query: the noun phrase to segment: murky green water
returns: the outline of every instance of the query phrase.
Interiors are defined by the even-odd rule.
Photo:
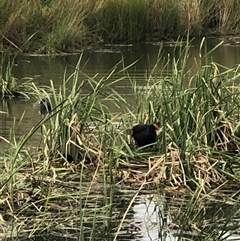
[[[135,199],[133,203],[129,209],[116,240],[121,241],[127,241],[131,240],[140,241],[187,241],[191,240],[195,241],[208,240],[239,240],[239,215],[237,206],[226,200],[227,196],[215,196],[203,198],[194,205],[192,203],[192,198],[177,191],[169,193],[155,193],[145,191]],[[111,241],[113,240],[121,220],[130,204],[133,197],[137,190],[131,190],[126,187],[124,190],[115,191],[113,203],[109,203],[100,189],[96,189],[94,194],[90,194],[88,198],[87,205],[84,209],[84,221],[83,225],[85,229],[84,240],[90,240],[91,233],[94,227],[95,236],[92,240],[103,241],[101,240]],[[26,231],[13,240],[27,241],[25,240],[40,241],[54,240],[67,241],[79,240],[81,232],[80,223],[80,217],[83,213],[73,205],[71,210],[64,208],[64,204],[61,208],[52,206],[51,212],[44,213],[46,220],[50,223],[49,228],[44,229],[38,235],[31,237],[32,235],[28,233],[33,224],[37,225],[38,219],[38,215],[43,216],[35,210],[36,214],[28,214],[30,217],[27,221],[23,211],[17,222],[16,226]],[[228,220],[231,211],[236,213],[235,218]],[[4,231],[8,230],[11,231],[10,226],[2,226]],[[111,209],[111,218],[109,221],[106,215]],[[88,183],[83,184],[83,191],[88,187]],[[94,209],[98,215],[93,219]],[[72,198],[68,200],[73,203],[75,202]],[[231,197],[230,192],[224,193]],[[28,235],[32,238],[26,239],[26,235]],[[188,208],[192,205],[192,209]]]
[[[97,79],[107,75],[112,68],[123,59],[126,67],[138,59],[136,64],[129,68],[128,71],[130,78],[136,80],[139,87],[143,84],[156,64],[158,57],[160,46],[159,44],[137,44],[128,46],[108,46],[100,51],[87,50],[83,52],[81,63],[82,71],[88,75]],[[61,85],[65,71],[67,77],[73,72],[80,55],[47,57],[43,56],[18,56],[15,60],[16,65],[13,70],[14,74],[21,82],[24,77],[33,77],[33,82],[48,85],[51,79],[55,86]],[[17,135],[21,136],[25,133],[36,123],[40,120],[39,112],[39,107],[35,102],[39,100],[14,99],[8,100],[0,100],[0,109],[8,114],[0,114],[0,127],[1,133],[4,137],[9,133],[9,129],[12,125],[14,117],[17,124],[22,120],[18,128]],[[239,64],[240,49],[240,45],[223,45],[211,54],[214,61],[230,68],[235,67]],[[132,95],[128,77],[114,84],[114,88],[126,99],[130,102]],[[159,62],[154,72],[156,74],[162,71],[162,67],[169,55],[173,57],[174,47],[166,43],[162,50],[162,61]],[[194,65],[194,59],[199,57],[199,40],[191,44],[189,64],[189,68]],[[208,45],[208,49],[212,49],[220,40],[211,39],[207,41]],[[113,81],[117,78],[123,77],[120,75],[116,75],[108,80]],[[124,66],[120,64],[118,68],[120,69]],[[111,108],[111,101],[108,103]],[[116,107],[112,106],[113,111]]]
[[[183,200],[183,196],[176,196],[151,194],[139,196],[135,201],[132,206],[117,240],[137,240],[141,241],[154,240],[201,240],[201,238],[194,238],[194,235],[198,236],[205,235],[214,231],[221,232],[221,225],[225,220],[228,213],[232,206],[223,202],[219,207],[214,201],[209,203],[207,208],[203,205],[202,209],[196,210],[199,214],[193,222],[201,222],[201,220],[208,220],[208,222],[202,224],[202,230],[197,231],[190,225],[199,226],[194,223],[190,224],[182,231],[177,227],[175,218],[179,216],[179,212],[183,212],[187,207],[188,199]],[[139,61],[127,71],[132,78],[137,80],[138,85],[142,85],[155,65],[158,57],[159,49],[159,44],[138,44],[130,46],[109,46],[103,51],[85,51],[82,56],[81,64],[83,72],[90,76],[98,78],[108,74],[110,69],[112,68],[123,59],[126,66],[137,60]],[[73,72],[80,55],[74,55],[72,56],[58,56],[54,57],[34,56],[18,56],[15,61],[14,76],[21,80],[23,77],[34,77],[34,82],[48,85],[51,79],[56,86],[61,85],[65,70],[67,76]],[[6,112],[5,114],[0,114],[0,135],[7,138],[15,120],[17,138],[27,133],[41,118],[38,112],[38,105],[35,104],[37,100],[15,99],[4,99],[0,101],[0,110]],[[240,46],[236,45],[223,45],[212,53],[213,60],[221,64],[230,68],[235,67],[240,63]],[[43,234],[34,239],[37,241],[44,240],[78,240],[79,229],[74,225],[74,232],[66,238],[62,235],[58,236],[56,232],[50,237]],[[131,93],[128,79],[124,79],[115,85],[115,89],[127,99],[131,100]],[[117,212],[121,213],[127,206],[134,193],[126,194],[118,194],[115,204],[118,207]],[[163,61],[158,64],[155,73],[160,72],[166,58],[173,53],[173,47],[167,45],[162,49]],[[199,45],[193,43],[191,49],[191,59],[188,64],[190,68],[195,58],[199,58]],[[31,141],[31,145],[39,143],[41,136],[40,130]],[[209,49],[214,46],[217,40],[208,40]],[[95,240],[111,240],[111,234],[109,238],[102,236]],[[239,218],[237,216],[235,220],[229,221],[228,225],[231,226],[234,222],[238,222]],[[240,236],[234,235],[232,240],[240,240]],[[178,239],[179,232],[183,238]],[[117,230],[113,223],[112,229]],[[115,76],[116,79],[121,76]],[[226,234],[231,231],[226,231]]]

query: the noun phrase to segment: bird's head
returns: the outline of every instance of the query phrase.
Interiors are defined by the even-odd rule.
[[[153,123],[152,126],[154,126],[155,130],[159,130],[159,123]]]

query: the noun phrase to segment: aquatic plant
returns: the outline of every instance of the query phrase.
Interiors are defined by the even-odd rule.
[[[0,84],[1,96],[10,95],[10,96],[13,95],[13,92],[16,87],[17,83],[16,82],[16,77],[15,79],[12,75],[12,65],[9,61],[7,64],[4,64],[4,58],[1,58],[0,73]]]
[[[175,55],[168,58],[162,70],[158,71],[158,65],[162,58],[160,49],[158,62],[146,77],[146,84],[138,88],[136,80],[128,75],[128,68],[135,64],[125,66],[123,60],[104,76],[87,76],[81,69],[81,56],[73,73],[68,76],[64,75],[62,85],[57,89],[52,81],[50,86],[39,86],[32,84],[32,92],[38,100],[45,98],[51,103],[51,110],[43,115],[38,123],[28,133],[17,140],[13,131],[6,151],[1,156],[0,188],[3,201],[0,205],[3,211],[2,219],[4,237],[15,237],[24,232],[29,237],[40,235],[47,230],[52,233],[61,231],[66,237],[78,236],[78,240],[93,240],[102,239],[117,240],[126,229],[128,219],[133,215],[132,207],[143,191],[148,189],[151,194],[155,195],[153,200],[159,209],[162,205],[156,195],[171,187],[176,192],[180,188],[190,195],[190,200],[183,212],[172,211],[173,223],[181,235],[201,229],[198,235],[214,239],[225,237],[228,233],[215,233],[202,222],[204,218],[209,218],[202,210],[202,199],[219,194],[218,201],[225,204],[227,199],[221,192],[231,183],[232,197],[228,197],[232,203],[232,211],[223,217],[223,222],[217,230],[227,225],[236,230],[240,227],[231,223],[238,209],[239,162],[237,154],[239,141],[238,133],[239,103],[239,87],[235,84],[239,77],[239,69],[228,69],[209,60],[210,53],[219,46],[207,51],[203,39],[199,49],[199,58],[189,66],[188,60],[190,43],[183,42],[180,46],[175,48]],[[128,140],[129,131],[135,123],[152,123],[156,121],[160,123],[157,142],[153,148],[138,147]],[[135,100],[131,105],[113,88],[114,84],[124,78],[130,79]],[[27,148],[27,144],[36,133],[40,134],[41,141],[38,147]],[[109,101],[117,107],[124,102],[122,112],[113,113],[108,106]],[[169,227],[159,211],[159,225]],[[130,186],[130,194],[125,197],[122,193]],[[129,231],[128,236],[138,234],[138,229]],[[67,154],[73,158],[71,164],[67,159]],[[124,75],[114,79],[120,72]],[[217,213],[212,217],[220,217]],[[163,238],[166,233],[163,228]]]
[[[116,43],[142,41],[153,41],[177,39],[179,36],[187,38],[188,34],[192,37],[211,35],[239,35],[239,16],[238,16],[240,5],[237,0],[205,0],[197,1],[153,0],[115,1],[111,0],[99,1],[87,0],[89,1],[77,0],[79,1],[71,0],[68,2],[61,0],[55,2],[38,0],[31,4],[26,0],[9,4],[8,0],[3,0],[0,4],[0,14],[2,17],[0,21],[1,35],[0,34],[1,45],[3,49],[10,49],[14,51],[43,53],[47,54],[78,51],[86,46],[107,43]],[[231,41],[234,42],[234,37],[231,37]]]
[[[150,73],[145,85],[139,90],[134,85],[136,100],[135,105],[138,118],[141,123],[151,122],[156,119],[160,121],[161,131],[160,129],[158,145],[160,155],[153,156],[152,159],[148,159],[148,165],[154,166],[158,169],[155,176],[151,176],[149,180],[156,179],[161,183],[166,182],[172,185],[189,185],[192,189],[199,185],[204,181],[209,187],[233,178],[234,169],[238,170],[239,166],[235,163],[239,149],[239,136],[238,132],[239,126],[238,122],[239,118],[239,90],[237,83],[240,74],[238,68],[234,69],[227,69],[209,60],[210,53],[218,46],[208,51],[204,48],[204,39],[200,46],[199,53],[199,60],[190,66],[188,62],[189,48],[188,44],[184,45],[185,47],[176,48],[175,56],[181,56],[171,60],[171,56],[162,70],[162,76],[154,77],[154,70]],[[223,69],[222,73],[219,69]],[[154,67],[157,69],[158,65]]]
[[[18,96],[27,97],[27,99],[30,95],[30,91],[31,87],[29,86],[29,82],[25,80],[26,81],[21,81],[14,77],[13,72],[14,64],[14,57],[13,60],[9,60],[9,57],[5,57],[8,55],[4,52],[0,57],[0,96],[1,98],[8,97],[20,97]]]

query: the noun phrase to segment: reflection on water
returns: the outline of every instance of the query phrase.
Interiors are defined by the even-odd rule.
[[[127,66],[136,61],[138,62],[129,69],[129,73],[137,79],[140,85],[145,79],[145,76],[150,73],[155,66],[159,55],[160,45],[144,44],[137,44],[129,47],[114,47],[119,51],[107,52],[84,51],[81,61],[81,68],[83,72],[92,77],[98,74],[100,79],[104,75],[105,75],[118,63],[122,60],[124,60],[124,65]],[[79,55],[73,55],[71,56],[57,56],[53,57],[35,56],[18,56],[15,61],[17,64],[14,69],[14,75],[18,78],[38,76],[37,81],[43,84],[49,84],[49,79],[51,79],[57,84],[61,84],[61,83],[67,66],[67,75],[73,72],[77,62],[79,59]],[[234,45],[222,45],[211,54],[213,60],[227,67],[232,68],[239,64],[240,46]],[[173,47],[166,46],[162,48],[162,59],[158,64],[156,70],[157,72],[161,72],[161,70],[169,56],[177,59],[179,56],[178,48],[175,52]],[[193,42],[190,49],[190,55],[188,65],[189,68],[194,65],[194,59],[199,57],[199,42]],[[208,40],[208,49],[212,49],[218,42],[217,40]],[[123,85],[128,84],[128,80],[122,82]],[[119,70],[124,66],[121,63]],[[203,49],[201,55],[204,55]]]
[[[176,194],[173,196],[168,194],[140,195],[136,198],[129,210],[116,240],[121,241],[128,241],[132,240],[137,241],[158,241],[162,240],[167,241],[226,240],[240,240],[240,236],[237,231],[240,227],[239,222],[238,208],[235,204],[217,201],[208,200],[198,201],[190,213],[188,209],[191,202],[191,197]],[[91,233],[94,224],[95,235],[93,240],[106,240],[111,241],[113,240],[124,213],[127,209],[134,194],[133,190],[126,190],[117,192],[113,203],[107,206],[100,190],[96,190],[95,195],[91,194],[86,207],[89,211],[84,213],[84,221],[83,226],[85,231],[84,240],[90,240]],[[22,238],[17,240],[24,241],[30,240],[35,241],[57,240],[64,241],[72,241],[79,240],[81,231],[79,224],[80,216],[83,212],[78,212],[79,207],[72,206],[72,210],[67,210],[63,207],[57,213],[53,211],[52,216],[47,217],[50,212],[46,213],[46,226],[48,221],[54,223],[54,219],[58,220],[58,224],[51,232],[45,231],[38,235],[30,239]],[[106,215],[108,208],[112,210],[111,215],[111,219],[108,223]],[[60,219],[61,215],[66,217],[66,223]],[[91,220],[95,220],[95,224],[91,223]],[[184,221],[181,217],[185,214]],[[229,219],[231,212],[232,214],[231,219]],[[85,200],[86,196],[81,198]],[[234,216],[233,210],[236,214]]]
[[[235,204],[228,204],[225,202],[205,200],[205,205],[201,207],[203,203],[199,202],[192,212],[185,216],[184,220],[181,219],[182,215],[186,215],[187,205],[190,205],[190,199],[182,196],[176,196],[172,197],[167,195],[163,196],[159,195],[154,195],[154,199],[150,199],[145,196],[139,197],[134,204],[133,209],[134,215],[130,221],[134,223],[136,238],[135,240],[143,241],[154,240],[176,241],[179,240],[215,240],[218,238],[222,240],[240,240],[240,236],[238,231],[240,227],[239,222],[239,217],[238,213],[239,207]],[[194,216],[193,220],[189,217]],[[233,217],[230,220],[229,217]]]
[[[21,138],[21,137],[29,132],[41,119],[41,115],[39,115],[39,107],[36,100],[32,101],[24,99],[0,99],[0,110],[4,112],[0,114],[0,136],[12,141],[13,133],[15,134],[17,138]],[[41,137],[40,128],[29,140],[27,144],[33,141],[36,145],[40,143]],[[0,141],[1,145],[0,146],[0,150],[6,147],[6,143],[4,141]]]

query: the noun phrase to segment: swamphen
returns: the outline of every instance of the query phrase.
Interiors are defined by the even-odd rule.
[[[137,145],[140,147],[147,145],[150,145],[156,142],[157,136],[156,130],[160,129],[159,128],[157,124],[155,123],[151,124],[141,124],[135,125],[132,129],[132,136],[134,139]]]
[[[72,163],[74,161],[73,157],[69,154],[65,154],[65,153],[62,155],[64,158],[65,159],[70,163]]]
[[[39,103],[40,105],[40,114],[43,115],[51,111],[52,110],[51,105],[49,101],[45,99],[41,99]]]

